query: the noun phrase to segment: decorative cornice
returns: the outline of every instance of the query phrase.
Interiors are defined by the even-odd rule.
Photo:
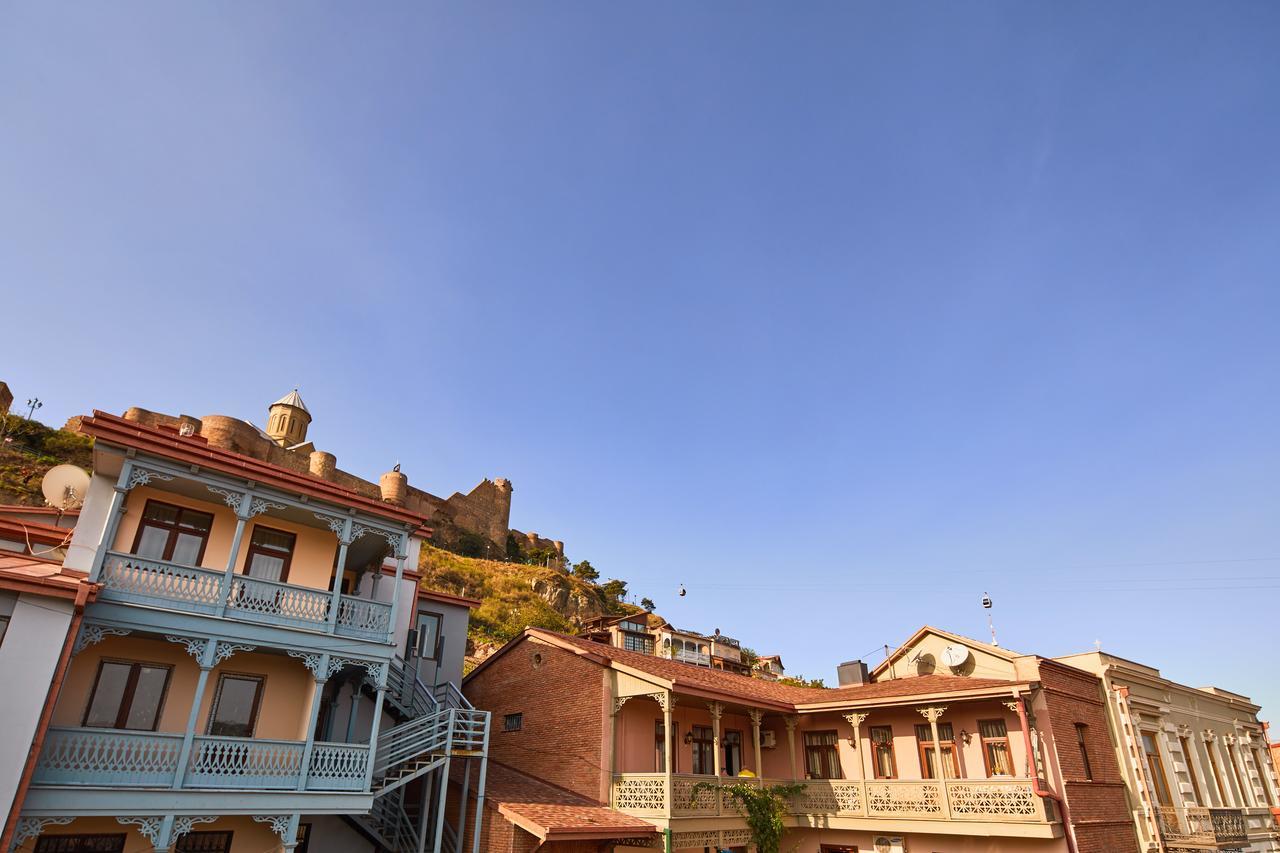
[[[153,847],[158,847],[165,817],[159,816],[149,816],[127,817],[122,816],[115,819],[122,825],[135,825],[139,827],[139,832],[143,835],[152,843]]]
[[[175,816],[172,834],[174,842],[191,832],[195,824],[205,824],[214,822],[219,818],[216,816],[192,816],[181,815]]]
[[[237,652],[253,652],[257,647],[250,645],[238,644],[220,641],[217,644],[214,656],[214,661],[215,665],[229,659]]]
[[[205,638],[190,637],[177,635],[164,635],[165,640],[172,643],[183,645],[186,652],[195,659],[201,660],[205,651],[207,644],[212,641]]]
[[[1012,713],[1017,714],[1022,706],[1021,700],[1014,700],[1002,702],[1002,705],[1008,709]]]
[[[843,715],[843,717],[854,729],[858,729],[863,722],[870,716],[869,712],[860,712],[854,711]]]
[[[946,710],[946,706],[930,706],[916,709],[923,717],[931,723],[934,723],[943,716]]]
[[[210,485],[206,486],[207,490],[214,493],[222,496],[225,504],[238,514],[245,493],[236,491],[224,489]]]
[[[799,720],[798,716],[793,715],[784,716],[784,724],[789,734],[793,734],[796,730],[799,724]]]
[[[99,643],[108,635],[117,636],[124,636],[130,634],[130,630],[95,624],[83,624],[73,647],[73,655],[77,654],[89,646]]]
[[[668,691],[650,694],[660,706],[665,713],[673,709],[677,703],[675,695]]]
[[[332,515],[313,512],[315,518],[326,523],[331,532],[338,538],[341,544],[348,545],[352,542],[352,538],[344,538],[343,535],[346,525],[346,519]]]
[[[281,815],[257,815],[251,816],[254,822],[269,824],[270,829],[280,837],[283,843],[289,843],[291,815],[287,814]]]
[[[57,825],[61,826],[69,824],[76,818],[73,817],[21,817],[16,824],[14,835],[9,850],[15,850],[28,840],[39,836],[47,826]]]
[[[258,497],[254,497],[251,502],[247,517],[251,518],[261,514],[270,509],[287,509],[286,505],[277,503]]]
[[[616,716],[621,710],[624,705],[633,697],[631,696],[622,696],[620,697],[615,697],[613,703],[613,714]]]
[[[754,727],[759,727],[763,721],[764,713],[762,710],[755,708],[750,708],[748,711],[748,716]]]
[[[1207,743],[1213,742],[1217,736],[1215,732],[1211,729],[1204,729],[1201,733],[1202,740]]]
[[[718,722],[722,717],[724,708],[723,704],[717,701],[712,701],[707,703],[710,716],[713,722]]]
[[[175,478],[170,475],[136,466],[132,468],[126,487],[127,492],[138,486],[143,485],[148,485],[153,480],[171,481]]]

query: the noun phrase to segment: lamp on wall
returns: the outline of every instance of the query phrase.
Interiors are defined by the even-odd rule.
[[[971,740],[971,734],[966,731],[968,730],[962,729],[960,735],[962,741],[964,745],[969,745]]]
[[[690,745],[693,740],[693,733],[691,730],[686,732],[683,740],[686,745]]]

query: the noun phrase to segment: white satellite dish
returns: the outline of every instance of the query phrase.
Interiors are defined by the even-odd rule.
[[[950,667],[954,669],[961,667],[968,661],[971,656],[971,651],[963,645],[957,644],[947,645],[942,654],[943,661]]]
[[[41,488],[47,503],[51,506],[63,511],[81,506],[85,499],[90,482],[90,476],[79,467],[71,464],[61,464],[50,469],[43,477]]]

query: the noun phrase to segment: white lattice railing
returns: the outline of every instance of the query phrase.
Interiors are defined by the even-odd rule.
[[[369,759],[368,744],[326,743],[315,743],[311,758],[307,784],[307,790],[363,790]]]
[[[68,785],[163,787],[173,784],[183,741],[182,735],[79,728],[50,727],[32,779],[37,784]]]
[[[811,780],[800,782],[802,790],[792,798],[790,812],[795,815],[982,821],[1004,823],[1044,823],[1052,820],[1043,800],[1035,794],[1029,780],[1007,779],[945,780],[951,807],[947,813],[941,782],[934,780]],[[736,816],[740,813],[722,792],[707,786],[715,777],[680,774],[672,775],[669,813],[674,817]],[[617,774],[614,778],[611,801],[613,808],[639,816],[666,816],[668,795],[665,774]],[[721,787],[733,784],[789,785],[794,783],[784,780],[735,778],[721,780]]]
[[[210,736],[200,736],[195,739],[186,781],[192,787],[224,788],[297,788],[304,750],[302,742]]]
[[[107,552],[100,577],[104,599],[128,601],[208,614],[217,613],[225,605],[225,615],[230,618],[284,625],[328,632],[332,603],[330,591],[234,574],[224,597],[225,572],[147,559],[116,552]],[[388,603],[343,594],[340,598],[333,632],[345,636],[385,641],[389,638],[391,609]]]

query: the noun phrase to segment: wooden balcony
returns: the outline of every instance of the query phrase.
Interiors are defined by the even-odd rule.
[[[190,758],[180,783],[177,776],[184,735],[178,734],[87,728],[53,727],[49,731],[32,779],[35,785],[235,790],[367,791],[368,745],[355,743],[315,743],[304,773],[305,742],[267,739],[195,736]]]
[[[1035,794],[1030,779],[949,779],[941,780],[811,780],[800,782],[804,790],[792,798],[790,812],[803,823],[832,818],[974,822],[1049,826],[1057,822],[1046,801]],[[794,784],[783,780],[743,778],[717,779],[711,776],[674,774],[669,792],[665,774],[626,774],[615,775],[612,787],[611,805],[622,812],[648,818],[740,817],[730,798],[717,788],[732,784],[773,785]]]
[[[99,579],[103,586],[100,600],[125,602],[257,623],[288,627],[368,640],[389,642],[391,606],[387,603],[346,595],[339,596],[336,615],[333,611],[333,596],[330,591],[293,585],[235,574],[228,580],[225,572],[142,558],[120,552],[107,552]]]

